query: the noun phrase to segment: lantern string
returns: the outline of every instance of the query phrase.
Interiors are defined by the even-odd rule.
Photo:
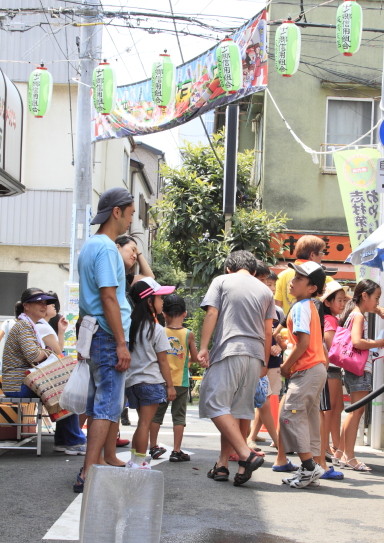
[[[316,165],[318,162],[318,156],[325,155],[330,155],[334,153],[334,150],[330,151],[317,151],[313,149],[304,143],[297,135],[287,121],[284,116],[268,88],[265,89],[279,115],[286,126],[291,135],[298,144],[303,148],[305,152],[311,154],[313,160]],[[381,118],[369,131],[364,134],[354,141],[339,148],[338,147],[338,151],[344,150],[356,144],[363,139],[376,130],[383,120]]]

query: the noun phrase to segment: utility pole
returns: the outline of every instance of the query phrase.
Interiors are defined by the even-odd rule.
[[[239,113],[239,104],[230,104],[226,110],[225,150],[224,175],[223,198],[223,212],[225,219],[225,232],[230,233],[232,225],[232,217],[236,209],[237,172],[238,133]]]
[[[80,77],[78,88],[76,134],[75,159],[75,177],[72,222],[71,250],[70,259],[70,282],[78,282],[78,257],[81,249],[89,234],[92,196],[92,152],[91,129],[91,93],[93,69],[96,63],[94,59],[100,57],[96,50],[97,38],[100,26],[90,24],[97,22],[99,12],[95,5],[93,0],[83,0],[82,15],[82,23],[85,25],[80,27],[79,59]]]

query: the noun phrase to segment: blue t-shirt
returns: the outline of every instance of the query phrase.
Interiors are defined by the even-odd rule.
[[[86,241],[80,253],[78,262],[79,278],[79,294],[80,316],[90,315],[96,317],[99,324],[105,331],[113,335],[104,315],[99,289],[103,287],[116,287],[116,295],[120,308],[123,328],[126,341],[129,342],[129,331],[131,320],[131,309],[125,295],[125,270],[122,258],[114,242],[106,234],[102,234],[93,236]]]

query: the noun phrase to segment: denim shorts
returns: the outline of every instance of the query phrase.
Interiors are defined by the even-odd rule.
[[[128,400],[129,408],[137,409],[143,406],[165,403],[167,402],[167,395],[166,388],[164,384],[154,384],[140,383],[127,388],[126,389],[126,395]]]
[[[90,378],[87,403],[86,414],[95,419],[109,420],[113,422],[118,422],[123,408],[124,398],[124,389],[126,376],[126,372],[119,372],[115,368],[118,361],[116,349],[116,343],[113,336],[99,327],[93,337],[90,352],[90,358],[88,361],[90,372]]]
[[[358,376],[348,371],[344,371],[344,383],[349,395],[352,392],[364,391],[371,392],[372,390],[372,374],[369,372],[364,372],[363,376]]]

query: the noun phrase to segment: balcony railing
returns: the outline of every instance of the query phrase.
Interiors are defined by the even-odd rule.
[[[321,173],[327,174],[331,174],[336,175],[336,169],[333,158],[333,154],[329,154],[325,155],[320,155],[319,162]],[[348,150],[366,148],[372,148],[374,144],[362,145],[354,145],[346,147],[342,144],[322,143],[320,147],[321,152],[329,151]]]

